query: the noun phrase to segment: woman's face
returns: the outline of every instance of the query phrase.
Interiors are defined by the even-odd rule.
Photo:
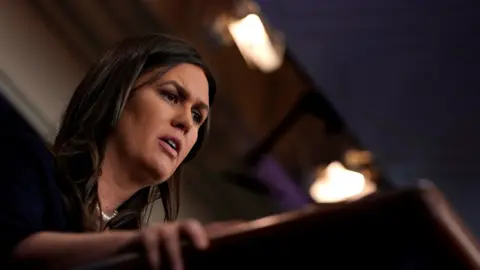
[[[140,76],[135,85],[137,89],[132,92],[128,100],[122,115],[113,133],[112,142],[121,158],[140,175],[144,176],[148,175],[148,179],[138,179],[138,181],[147,181],[146,185],[156,184],[169,178],[183,161],[190,151],[197,140],[199,129],[206,119],[209,112],[209,85],[203,70],[196,66],[189,64],[180,64],[165,72],[166,68],[158,68]],[[153,79],[153,83],[149,82]]]

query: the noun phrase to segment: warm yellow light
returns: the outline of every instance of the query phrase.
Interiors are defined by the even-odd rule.
[[[376,190],[375,185],[369,181],[360,173],[348,170],[339,162],[333,162],[328,165],[322,174],[315,181],[310,188],[310,195],[316,202],[323,203],[331,203],[340,201],[357,199],[373,192]]]
[[[271,72],[279,68],[283,61],[283,54],[276,49],[268,35],[262,22],[258,15],[254,14],[250,14],[239,20],[228,23],[228,29],[233,39],[245,60],[249,65],[253,64],[254,65],[264,72]]]

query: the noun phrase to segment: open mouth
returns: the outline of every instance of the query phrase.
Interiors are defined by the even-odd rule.
[[[165,136],[166,137],[161,137],[160,139],[165,148],[167,148],[168,151],[172,153],[171,154],[175,156],[176,155],[180,152],[181,146],[180,142],[177,138],[168,136],[169,137]]]
[[[166,142],[171,148],[178,152],[177,147],[177,146],[176,142],[170,139],[162,139],[162,141]]]

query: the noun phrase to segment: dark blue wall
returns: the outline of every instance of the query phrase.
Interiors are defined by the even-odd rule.
[[[419,177],[433,180],[446,195],[477,235],[480,235],[480,1],[444,0],[400,0],[394,1],[372,0],[359,1],[351,0],[336,1],[302,0],[259,0],[263,10],[274,25],[285,33],[291,49],[335,106],[364,145],[376,154],[377,160],[393,181],[399,185],[413,185]]]

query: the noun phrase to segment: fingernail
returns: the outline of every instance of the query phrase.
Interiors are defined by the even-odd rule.
[[[204,250],[208,248],[209,244],[209,240],[210,239],[206,238],[202,241],[201,245],[201,249]]]
[[[210,240],[207,234],[204,234],[202,238],[201,245],[201,249],[205,249],[208,248]]]

